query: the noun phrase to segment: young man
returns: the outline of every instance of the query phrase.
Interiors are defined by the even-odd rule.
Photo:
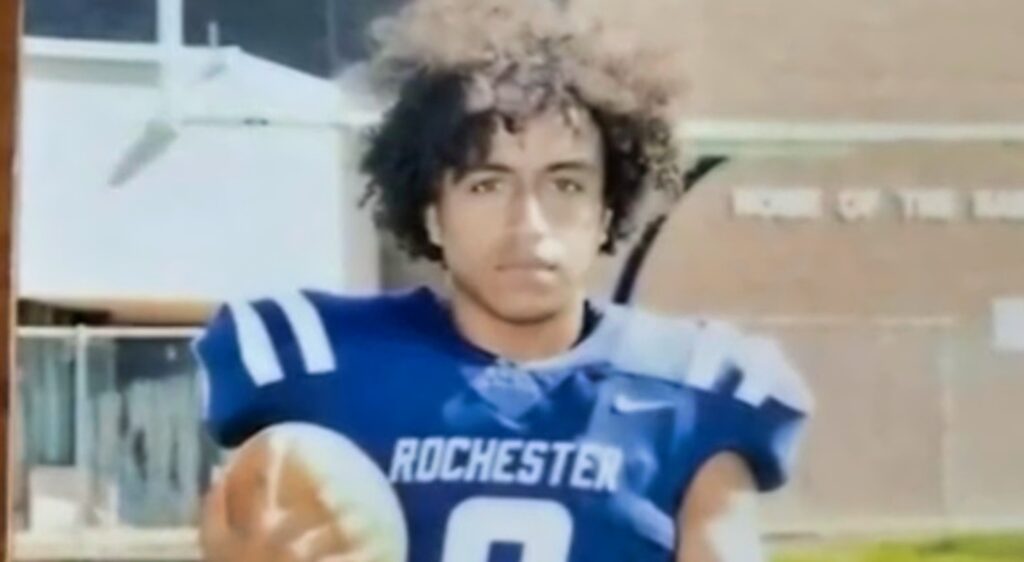
[[[312,292],[227,306],[217,314],[195,348],[209,378],[207,418],[212,434],[225,446],[236,446],[266,426],[287,421],[308,421],[341,433],[359,445],[388,476],[400,500],[410,535],[410,561],[628,562],[755,562],[762,559],[754,514],[755,492],[780,487],[788,473],[810,398],[776,346],[718,324],[668,318],[588,300],[584,283],[600,251],[610,252],[629,230],[631,214],[644,188],[667,189],[679,178],[667,118],[660,114],[675,93],[667,82],[616,60],[604,64],[584,35],[560,24],[567,13],[551,4],[476,0],[452,12],[452,2],[422,0],[393,20],[382,58],[403,71],[400,96],[375,135],[363,162],[381,221],[411,255],[440,261],[447,273],[451,293],[444,298],[425,290],[362,299]],[[284,516],[266,528],[233,537],[216,510],[207,513],[207,555],[210,560],[317,560],[315,547],[298,556],[287,544],[317,524]],[[510,540],[487,534],[508,525],[515,513],[537,519],[537,534]],[[487,555],[478,561],[453,556],[462,540],[485,541]],[[461,45],[431,43],[474,28],[491,30]]]

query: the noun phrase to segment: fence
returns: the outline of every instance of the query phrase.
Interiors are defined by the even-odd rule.
[[[199,393],[195,364],[188,346],[194,329],[22,328],[19,332],[17,360],[20,443],[18,489],[14,491],[16,519],[27,529],[68,528],[87,526],[178,527],[194,522],[198,501],[221,454],[203,432],[199,416]]]

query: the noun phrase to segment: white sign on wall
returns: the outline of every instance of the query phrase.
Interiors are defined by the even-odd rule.
[[[996,349],[1004,351],[1024,351],[1024,297],[1001,297],[993,300],[992,308],[993,320],[993,344]]]
[[[882,191],[877,189],[846,189],[838,192],[837,213],[844,221],[851,222],[863,221],[877,216],[882,206]]]
[[[898,192],[901,205],[902,215],[905,219],[914,220],[950,221],[955,217],[957,210],[957,200],[956,193],[951,189],[903,189]]]
[[[733,190],[733,210],[735,215],[742,217],[773,219],[812,219],[822,216],[822,194],[819,189],[809,188],[791,188],[772,189],[750,188]]]
[[[907,188],[887,190],[872,188],[847,188],[838,191],[834,202],[829,201],[839,219],[845,222],[864,222],[879,217],[888,204],[897,209],[900,217],[909,222],[950,222],[962,217],[973,218],[978,221],[1003,221],[1024,222],[1024,189],[982,189],[965,192],[952,188]],[[823,215],[826,203],[826,190],[819,188],[762,188],[735,188],[732,192],[732,209],[735,216],[746,218],[796,220],[818,219]]]
[[[972,193],[972,201],[973,213],[976,218],[983,219],[1006,220],[1024,220],[1024,190],[1005,190],[979,190]]]

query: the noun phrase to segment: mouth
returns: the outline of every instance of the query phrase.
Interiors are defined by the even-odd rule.
[[[512,261],[499,264],[497,270],[504,272],[543,272],[554,271],[557,267],[553,264],[539,260],[526,260],[522,261]]]

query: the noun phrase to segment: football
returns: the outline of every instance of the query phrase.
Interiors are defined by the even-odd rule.
[[[267,549],[250,538],[259,535],[265,543],[287,550],[298,558],[305,558],[313,548],[317,558],[337,556],[355,562],[405,562],[407,553],[407,532],[399,501],[383,472],[356,444],[339,434],[316,425],[301,423],[287,423],[272,426],[253,436],[232,454],[210,491],[205,508],[203,527],[203,549],[207,559],[217,559],[229,554],[235,559],[242,552]]]

